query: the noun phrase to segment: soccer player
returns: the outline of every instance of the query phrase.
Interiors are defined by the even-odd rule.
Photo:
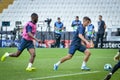
[[[90,47],[94,47],[93,38],[94,38],[94,34],[95,30],[94,31],[94,26],[95,25],[91,24],[91,20],[90,23],[87,27],[87,35],[88,39],[90,42]]]
[[[32,63],[33,64],[36,54],[35,53],[34,43],[33,45],[33,40],[37,41],[39,44],[40,42],[41,41],[33,36],[36,34],[36,24],[38,20],[38,15],[36,13],[32,13],[34,14],[31,14],[31,21],[28,22],[24,27],[22,37],[21,42],[16,53],[10,53],[6,52],[1,58],[1,61],[3,61],[8,57],[19,57],[25,48],[27,48],[28,52],[29,52],[31,57],[30,58],[28,66],[26,69],[26,71],[32,71],[36,68],[32,67]]]
[[[119,52],[115,55],[114,60],[118,60],[118,62],[113,68],[110,72],[104,79],[105,80],[110,80],[111,76],[120,68],[120,50],[119,48]]]
[[[87,50],[85,46],[81,44],[81,40],[82,41],[88,45],[90,45],[90,44],[84,37],[85,29],[86,25],[87,27],[90,21],[90,18],[88,17],[84,17],[83,20],[83,24],[80,25],[77,29],[75,33],[72,41],[69,49],[69,53],[63,58],[55,64],[54,65],[54,70],[57,70],[59,65],[64,62],[72,58],[76,51],[77,50],[84,53],[85,55],[81,68],[83,70],[89,70],[91,69],[87,67],[86,64],[90,56],[90,51],[88,49]]]
[[[55,32],[55,37],[56,41],[55,45],[58,49],[60,47],[60,43],[62,31],[64,29],[63,24],[61,21],[60,17],[57,18],[57,20],[59,21],[55,22],[54,26]]]
[[[81,25],[81,21],[79,20],[79,16],[76,16],[75,20],[71,22],[73,23],[71,25],[73,28],[74,33],[77,29],[77,27]]]

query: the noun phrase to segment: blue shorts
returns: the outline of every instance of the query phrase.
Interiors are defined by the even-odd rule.
[[[70,54],[74,55],[76,51],[77,50],[81,52],[84,52],[86,49],[87,48],[83,45],[78,46],[74,45],[71,45],[69,49],[69,54]]]
[[[18,46],[18,50],[22,52],[26,47],[28,51],[30,48],[34,48],[34,46],[33,41],[27,40],[23,38],[22,37],[20,45]]]

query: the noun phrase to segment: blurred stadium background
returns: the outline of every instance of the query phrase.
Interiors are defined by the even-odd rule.
[[[116,53],[120,47],[120,0],[0,0],[0,47],[8,47],[6,48],[0,48],[0,57],[7,51],[11,52],[15,52],[17,48],[8,48],[11,47],[17,47],[20,41],[21,37],[22,29],[24,25],[27,21],[30,21],[30,15],[34,12],[38,14],[39,16],[39,21],[37,24],[38,30],[37,28],[37,33],[36,37],[42,40],[44,42],[41,44],[36,43],[36,47],[48,47],[46,48],[38,48],[36,49],[37,57],[34,65],[36,66],[37,70],[36,72],[32,72],[30,73],[25,71],[25,66],[27,62],[26,58],[28,59],[29,58],[27,50],[24,51],[22,55],[18,58],[16,60],[12,58],[8,58],[4,63],[0,61],[0,80],[39,80],[43,78],[45,80],[54,80],[52,79],[55,78],[55,80],[79,80],[77,79],[86,80],[103,80],[103,79],[108,72],[103,69],[104,64],[109,63],[113,66],[117,62],[113,61],[113,57]],[[80,70],[80,65],[84,56],[84,55],[78,52],[77,51],[75,55],[73,59],[62,65],[58,71],[53,71],[53,64],[66,54],[68,51],[67,47],[68,49],[71,40],[73,36],[73,33],[71,25],[72,21],[76,18],[74,17],[78,15],[81,21],[84,16],[86,16],[90,17],[95,27],[95,32],[97,32],[98,28],[97,22],[98,22],[98,15],[102,15],[105,22],[107,26],[106,33],[104,37],[104,41],[103,48],[108,48],[106,49],[90,49],[90,50],[92,54],[91,58],[88,64],[90,66],[91,70],[90,72],[99,71],[96,73],[91,73],[83,71]],[[62,22],[64,23],[64,27],[66,27],[66,30],[62,32],[62,37],[61,41],[65,44],[65,49],[60,49],[64,47],[62,43],[61,44],[61,48],[48,48],[50,47],[54,47],[54,23],[57,19],[57,17],[60,17]],[[120,76],[119,77],[120,71],[118,71],[112,78],[111,80],[119,80]],[[48,19],[52,19],[52,20],[49,28],[45,20],[47,20]],[[63,76],[60,75],[62,75],[77,74],[75,73],[80,73],[79,75]],[[118,48],[116,49],[107,49],[109,48]],[[100,44],[99,43],[98,48],[100,48]],[[54,77],[55,76],[60,76],[62,77]],[[49,78],[51,75],[53,78]],[[94,39],[95,43],[96,39]]]
[[[120,42],[119,44],[120,38],[120,5],[120,1],[118,0],[0,0],[0,25],[1,41],[0,43],[1,47],[8,46],[10,46],[12,42],[11,41],[11,40],[15,40],[16,45],[20,39],[19,35],[21,34],[21,30],[23,26],[26,22],[30,20],[30,17],[31,13],[35,12],[38,13],[39,16],[38,29],[37,37],[44,40],[46,43],[47,44],[42,44],[46,47],[50,47],[51,44],[54,39],[54,23],[57,19],[57,17],[60,17],[62,22],[64,23],[64,27],[66,27],[66,29],[63,33],[62,38],[63,41],[65,41],[65,46],[68,47],[71,39],[72,39],[72,29],[71,24],[72,22],[75,18],[75,16],[79,16],[79,17],[82,22],[82,18],[85,16],[86,16],[90,17],[95,27],[95,31],[97,32],[98,26],[97,24],[98,20],[98,16],[101,15],[103,16],[103,19],[107,25],[106,34],[104,37],[104,48],[120,48]],[[48,19],[52,19],[50,26],[51,26],[49,31],[46,21],[44,21]],[[8,26],[7,28],[6,25],[3,25],[4,22],[7,22],[5,21],[10,22]],[[7,39],[8,41],[8,42],[6,41]]]

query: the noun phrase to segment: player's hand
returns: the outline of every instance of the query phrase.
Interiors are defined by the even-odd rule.
[[[86,48],[90,48],[91,47],[89,42],[87,40],[86,42]]]
[[[87,40],[86,43],[85,41],[86,45],[90,45],[90,44]]]
[[[41,40],[37,39],[35,40],[39,43],[41,43]]]
[[[40,40],[38,40],[38,43],[42,43],[42,41]]]

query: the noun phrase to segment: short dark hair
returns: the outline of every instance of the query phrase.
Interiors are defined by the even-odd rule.
[[[60,20],[60,17],[56,18],[59,20]]]
[[[91,21],[92,20],[88,17],[86,16],[82,19],[87,20]]]
[[[79,18],[79,16],[76,16],[76,18]]]
[[[38,17],[38,14],[37,13],[33,13],[32,12],[31,17]]]
[[[102,17],[102,15],[99,15],[99,17]]]

